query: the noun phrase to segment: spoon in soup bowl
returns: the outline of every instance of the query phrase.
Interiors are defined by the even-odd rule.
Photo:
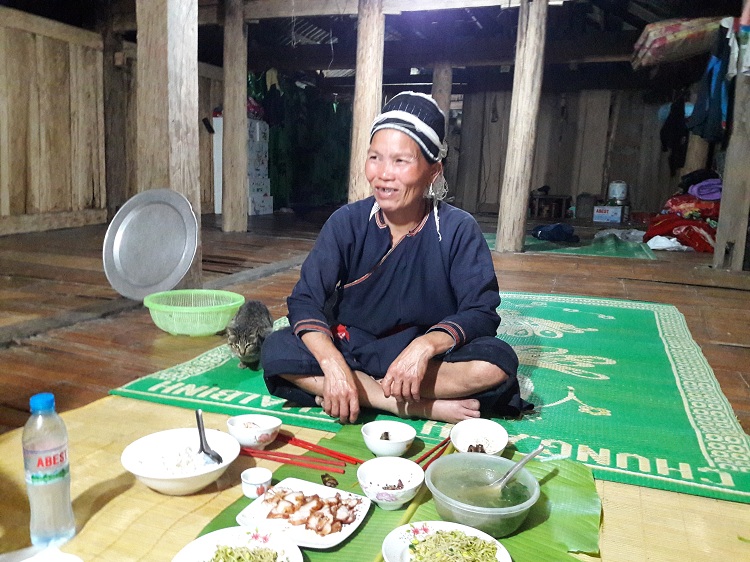
[[[511,481],[524,465],[544,450],[544,446],[540,445],[539,447],[522,457],[505,475],[489,484],[488,487],[492,488],[494,492],[499,492],[501,495],[503,489],[508,482]]]

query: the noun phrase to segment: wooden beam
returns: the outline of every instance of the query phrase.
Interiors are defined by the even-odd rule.
[[[713,265],[717,269],[729,269],[733,271],[742,271],[745,257],[748,222],[748,215],[750,211],[750,168],[747,164],[748,154],[750,154],[750,77],[738,72],[736,76],[733,127],[727,150],[721,203]]]
[[[529,8],[529,0],[523,0],[519,16],[517,62],[512,96],[509,137],[501,193],[495,252],[522,252],[525,236],[525,227],[540,101],[548,2],[544,0],[535,0]]]
[[[10,8],[0,6],[0,19],[3,27],[15,29],[57,40],[99,50],[103,50],[103,40],[100,34],[79,28]]]
[[[43,232],[65,228],[75,228],[90,225],[107,223],[107,209],[88,209],[79,211],[20,215],[4,217],[0,220],[0,236],[15,234],[35,232]]]
[[[430,67],[441,61],[448,62],[454,67],[511,66],[515,64],[515,42],[502,38],[466,38],[444,37],[438,45],[432,41],[387,41],[384,46],[384,68]],[[249,55],[250,70],[261,71],[270,67],[292,70],[348,69],[354,67],[356,53],[351,49],[333,46],[335,55],[332,60],[331,45],[301,45],[285,48],[256,45],[250,48]],[[584,39],[557,40],[549,44],[545,58],[545,64],[576,64],[618,62],[630,62],[633,46],[638,37],[638,32],[604,33],[588,33]]]
[[[224,77],[223,68],[218,66],[200,62],[198,62],[198,76],[208,78],[217,81],[223,81]]]
[[[247,93],[247,31],[242,15],[242,0],[227,0],[225,5],[226,15],[224,46],[224,93],[222,155],[222,231],[227,232],[243,232],[247,230],[248,220],[248,152]]]
[[[339,15],[358,15],[358,0],[312,0],[293,2],[286,0],[245,0],[245,20],[287,17],[328,16]],[[472,8],[499,6],[505,8],[518,8],[522,0],[442,0],[438,2],[431,0],[382,0],[382,13],[386,15],[400,14],[401,12]],[[567,0],[550,0],[550,5],[561,5]]]
[[[243,9],[245,21],[253,21],[261,19],[324,16],[357,15],[358,4],[357,0],[311,0],[292,2],[288,0],[245,0]],[[507,8],[518,8],[520,0],[442,0],[437,7],[433,0],[384,0],[384,14],[392,15],[404,12],[443,9],[455,9],[500,6]],[[111,25],[114,32],[123,33],[137,29],[136,17],[132,8],[133,0],[119,0],[114,3]],[[225,17],[222,0],[199,0],[198,13],[198,25],[223,25]],[[566,0],[550,0],[550,5],[562,5]]]
[[[132,0],[124,2],[122,0],[115,3],[111,20],[112,31],[116,33],[124,33],[137,30],[136,13],[131,9],[121,4],[133,4]],[[224,19],[224,9],[222,4],[222,0],[199,0],[198,11],[198,25],[223,25]]]
[[[363,199],[370,195],[371,190],[364,174],[364,166],[369,145],[369,131],[373,121],[381,109],[382,101],[383,49],[385,27],[385,17],[382,10],[383,0],[359,0],[358,10],[359,14],[357,32],[357,54],[352,123],[352,135],[349,174],[349,184],[348,201],[352,202]]]

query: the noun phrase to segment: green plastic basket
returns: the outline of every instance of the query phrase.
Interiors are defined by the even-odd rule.
[[[175,290],[156,293],[146,296],[143,301],[145,306],[149,309],[152,319],[157,327],[173,335],[204,336],[212,335],[225,329],[245,301],[244,296],[229,291],[197,289],[193,290]]]

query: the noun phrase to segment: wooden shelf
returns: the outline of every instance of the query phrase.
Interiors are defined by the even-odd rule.
[[[539,195],[531,194],[529,202],[530,218],[539,218],[546,219],[565,218],[567,210],[570,206],[571,200],[571,195]]]

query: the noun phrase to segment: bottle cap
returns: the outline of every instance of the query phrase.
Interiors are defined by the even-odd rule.
[[[31,412],[54,410],[55,406],[55,399],[53,393],[41,393],[34,395],[30,398],[30,408]]]

